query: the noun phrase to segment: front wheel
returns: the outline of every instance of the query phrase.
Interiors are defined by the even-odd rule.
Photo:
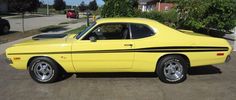
[[[186,81],[187,75],[188,64],[187,62],[183,57],[176,55],[169,55],[171,56],[167,56],[161,59],[160,60],[157,65],[157,73],[159,77],[159,78],[162,82],[169,83],[179,83],[184,81],[185,79]]]
[[[29,70],[28,68],[31,77],[33,77],[31,78],[37,82],[42,83],[51,83],[57,81],[59,77],[61,72],[60,71],[58,67],[58,63],[57,65],[55,62],[48,58],[40,57],[35,59],[30,63]]]

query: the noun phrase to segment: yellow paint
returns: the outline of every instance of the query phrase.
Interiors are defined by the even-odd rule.
[[[200,35],[190,31],[183,31],[181,32],[168,27],[155,21],[147,19],[139,18],[106,18],[97,20],[96,24],[93,28],[100,24],[107,23],[136,23],[145,24],[151,27],[155,33],[153,36],[145,38],[140,39],[120,40],[99,40],[95,42],[91,42],[87,40],[76,39],[74,34],[68,36],[64,38],[58,39],[31,40],[30,40],[14,45],[6,50],[6,54],[8,58],[13,59],[16,57],[20,57],[20,60],[13,60],[12,66],[17,69],[27,69],[27,64],[30,58],[40,56],[50,57],[60,64],[67,72],[154,72],[156,68],[156,64],[159,58],[167,54],[180,54],[185,55],[189,58],[191,66],[197,66],[215,64],[220,63],[224,63],[227,56],[231,53],[232,49],[226,40],[218,38],[215,38],[203,35]],[[163,52],[155,53],[137,52],[115,53],[70,53],[48,54],[42,52],[70,52],[94,50],[102,50],[125,49],[145,48],[150,47],[165,47],[168,46],[211,46],[228,47],[230,51],[220,52]],[[34,53],[37,52],[41,54],[27,54],[7,55],[10,53]],[[133,47],[124,46],[124,44],[133,44]],[[217,53],[224,53],[224,56],[217,56]],[[89,31],[84,35],[88,34]]]

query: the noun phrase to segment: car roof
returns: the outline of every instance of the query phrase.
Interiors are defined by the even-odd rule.
[[[96,22],[100,24],[101,23],[120,23],[118,22],[123,23],[136,23],[151,24],[158,24],[158,22],[154,20],[143,18],[100,18],[102,19],[98,19]]]

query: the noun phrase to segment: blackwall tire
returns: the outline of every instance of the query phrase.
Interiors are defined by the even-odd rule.
[[[171,56],[167,56],[159,60],[159,62],[157,64],[157,73],[160,80],[165,83],[179,83],[185,81],[187,77],[188,63],[183,57],[176,55],[169,55]]]
[[[44,57],[40,57],[38,58],[37,58],[31,61],[28,69],[30,75],[33,80],[39,83],[52,83],[58,80],[61,75],[61,72],[59,68],[57,63],[56,63],[52,60],[48,58]]]

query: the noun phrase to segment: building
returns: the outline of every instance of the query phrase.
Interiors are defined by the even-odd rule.
[[[141,9],[143,11],[151,11],[156,9],[156,3],[159,1],[155,0],[139,0],[139,9]]]
[[[173,3],[162,3],[158,2],[161,0],[139,0],[139,10],[140,8],[143,12],[147,11],[151,11],[155,10],[160,11],[166,11],[171,9],[175,6],[174,5]]]
[[[7,13],[8,11],[8,1],[6,0],[0,0],[0,13]]]

